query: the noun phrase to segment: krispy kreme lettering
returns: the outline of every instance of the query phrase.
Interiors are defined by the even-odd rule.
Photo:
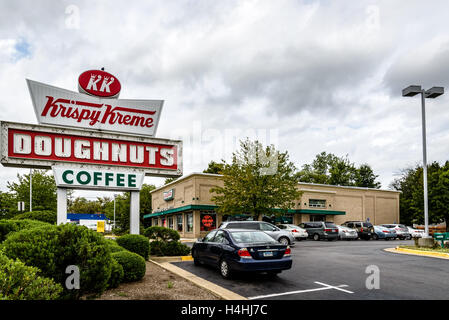
[[[119,140],[95,137],[70,135],[37,131],[8,128],[8,157],[13,158],[17,158],[66,162],[73,162],[83,164],[92,164],[122,166],[141,168],[153,168],[171,170],[178,170],[178,151],[176,145],[166,145],[154,143],[136,142],[124,140]]]
[[[39,124],[46,124],[67,127],[75,127],[94,130],[121,132],[136,135],[155,136],[163,104],[163,100],[146,100],[122,99],[99,97],[67,90],[59,88],[31,80],[27,80],[28,85],[35,111]]]
[[[50,96],[46,96],[47,102],[41,114],[42,117],[63,118],[76,120],[79,123],[85,120],[90,126],[94,126],[97,123],[106,124],[116,124],[150,128],[154,126],[154,121],[153,117],[156,112],[154,111],[148,111],[118,106],[114,107],[108,104],[90,103],[82,101],[76,101],[65,99],[57,98]]]

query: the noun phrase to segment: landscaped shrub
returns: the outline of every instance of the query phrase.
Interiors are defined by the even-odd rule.
[[[121,251],[125,251],[126,249],[118,244],[116,240],[110,239],[105,239],[106,244],[109,249],[111,253]]]
[[[43,210],[45,211],[35,211],[22,213],[15,216],[12,218],[15,220],[29,219],[36,220],[49,223],[52,224],[56,224],[57,220],[57,217],[56,212],[48,210]]]
[[[11,258],[18,258],[26,264],[40,268],[44,276],[53,278],[57,282],[64,286],[63,298],[77,298],[86,293],[101,293],[106,289],[111,272],[113,261],[103,236],[85,227],[68,224],[56,226],[50,225],[11,233],[3,243],[5,254]],[[80,273],[80,290],[69,290],[65,288],[65,280],[69,275],[65,273],[66,268],[71,265],[78,266]]]
[[[0,300],[52,300],[57,299],[63,290],[62,286],[51,279],[39,276],[40,272],[38,268],[25,265],[24,263],[19,260],[8,259],[1,251],[0,253]]]
[[[145,236],[132,234],[127,234],[129,235],[124,235],[120,237],[116,240],[119,245],[126,249],[130,251],[138,254],[144,258],[146,260],[148,259],[150,250],[149,240]]]
[[[132,252],[126,251],[122,251],[120,252],[116,252],[111,255],[122,267],[124,272],[124,276],[123,281],[126,282],[138,281],[144,277],[146,270],[146,264],[144,258],[137,254]]]
[[[37,227],[49,225],[48,223],[43,222],[35,220],[31,220],[27,219],[25,220],[0,220],[0,242],[3,242],[10,233],[26,229],[29,229]]]
[[[165,250],[164,255],[169,256],[182,256],[189,255],[191,251],[190,247],[178,241],[173,241],[171,242],[167,242],[165,246]]]
[[[151,251],[151,255],[156,256],[180,256],[189,255],[191,250],[190,247],[178,241],[170,241],[166,242],[162,241],[152,241],[150,244]]]
[[[118,287],[120,283],[122,283],[124,276],[124,271],[122,266],[114,258],[112,259],[113,263],[112,264],[111,275],[108,282],[108,288],[114,288]]]
[[[173,230],[168,228],[157,226],[153,226],[148,228],[144,231],[144,235],[150,239],[164,241],[177,241],[181,238],[180,237],[179,233],[175,230]]]

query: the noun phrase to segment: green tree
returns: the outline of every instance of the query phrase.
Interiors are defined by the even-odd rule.
[[[34,210],[49,210],[56,211],[57,205],[56,191],[57,189],[53,175],[46,175],[47,170],[32,170],[32,201]],[[14,196],[16,201],[25,201],[25,211],[30,211],[29,205],[30,191],[30,174],[25,174],[23,175],[17,174],[18,182],[8,182],[7,187]]]
[[[418,165],[414,167],[402,170],[400,177],[396,178],[389,186],[395,189],[402,192],[400,198],[400,216],[401,222],[408,224],[414,224],[412,223],[424,224],[424,207],[423,184],[423,167]],[[449,225],[449,210],[446,209],[449,207],[449,160],[444,165],[440,165],[437,161],[428,165],[428,201],[429,223],[439,223],[445,221],[447,226]]]
[[[7,192],[1,192],[0,190],[0,219],[8,219],[17,214],[18,210],[18,206],[15,195],[11,193]]]
[[[116,213],[115,215],[116,219],[116,226],[123,232],[129,230],[130,222],[130,192],[126,192],[117,195],[115,199]],[[154,185],[148,184],[143,184],[140,193],[140,224],[144,227],[144,221],[143,216],[152,212],[152,207],[151,196],[150,192],[156,188]],[[112,221],[114,218],[114,199],[111,199],[111,201],[106,203],[104,208],[107,218]]]
[[[275,213],[280,216],[288,210],[294,207],[294,201],[300,197],[301,193],[297,188],[297,178],[295,174],[296,169],[293,163],[290,162],[288,152],[279,153],[273,145],[265,147],[259,142],[247,139],[240,142],[241,147],[239,151],[233,153],[232,163],[225,163],[222,171],[224,184],[223,187],[215,187],[210,190],[216,194],[211,198],[218,206],[217,211],[223,214],[228,214],[232,215],[241,214],[250,214],[257,219],[262,214],[273,214],[272,209],[281,209]]]
[[[178,177],[169,177],[171,178],[166,178],[164,182],[164,185],[166,185],[178,179]]]
[[[107,197],[103,198],[96,198],[98,199],[93,201],[91,200],[87,200],[86,198],[82,197],[78,197],[73,200],[73,201],[68,208],[68,211],[72,213],[96,214],[101,213],[105,213],[105,204],[111,200]]]
[[[378,175],[375,175],[371,167],[367,164],[362,164],[358,169],[355,176],[355,186],[362,187],[375,188],[379,188],[381,187],[381,183],[377,181]]]
[[[347,155],[344,157],[339,157],[331,153],[321,152],[319,155],[318,153],[312,163],[303,165],[302,169],[298,174],[298,179],[302,182],[335,185],[380,188],[381,184],[376,180],[379,175],[375,175],[371,167],[367,164],[362,164],[357,168],[354,164],[350,162]]]
[[[208,168],[203,171],[203,173],[220,174],[222,174],[223,171],[225,166],[225,161],[224,163],[223,159],[221,163],[219,163],[212,161],[208,164]]]

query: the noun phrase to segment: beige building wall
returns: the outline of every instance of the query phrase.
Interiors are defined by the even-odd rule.
[[[293,224],[310,221],[315,215],[325,215],[325,220],[341,224],[346,221],[353,220],[359,220],[364,221],[368,218],[374,224],[399,222],[399,192],[387,190],[380,190],[376,189],[299,183],[297,188],[303,192],[301,198],[297,200],[294,208],[296,212],[293,216]],[[153,213],[162,212],[192,205],[209,206],[214,206],[212,199],[213,195],[210,191],[213,187],[223,186],[222,175],[195,173],[177,180],[151,192],[153,204]],[[181,214],[183,218],[183,230],[180,237],[196,238],[202,236],[207,232],[200,232],[201,223],[200,218],[200,210],[190,210],[157,217],[160,226],[163,217],[173,216],[175,222],[176,222],[176,215]],[[186,232],[186,216],[188,212],[193,213],[193,232]],[[310,207],[310,200],[325,200],[325,208]],[[174,199],[166,202],[163,198],[163,193],[174,189]],[[216,227],[222,222],[222,215],[216,214]],[[298,213],[301,210],[313,210],[313,214],[307,213]],[[344,214],[332,214],[332,211],[336,211]],[[176,229],[176,223],[173,228]]]

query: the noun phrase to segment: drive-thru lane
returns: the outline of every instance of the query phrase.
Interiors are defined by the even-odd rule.
[[[309,241],[297,242],[292,249],[293,266],[291,270],[285,271],[273,278],[263,274],[241,274],[230,280],[226,280],[221,277],[218,271],[206,266],[194,266],[192,261],[173,263],[177,266],[237,293],[250,299],[411,299],[449,299],[449,279],[447,275],[449,268],[449,261],[445,260],[432,258],[397,254],[386,252],[382,249],[396,246],[400,244],[410,244],[414,241],[337,241],[333,242],[323,241]],[[376,267],[380,268],[380,289],[367,289],[366,284],[368,278]],[[375,284],[370,277],[368,284]]]

